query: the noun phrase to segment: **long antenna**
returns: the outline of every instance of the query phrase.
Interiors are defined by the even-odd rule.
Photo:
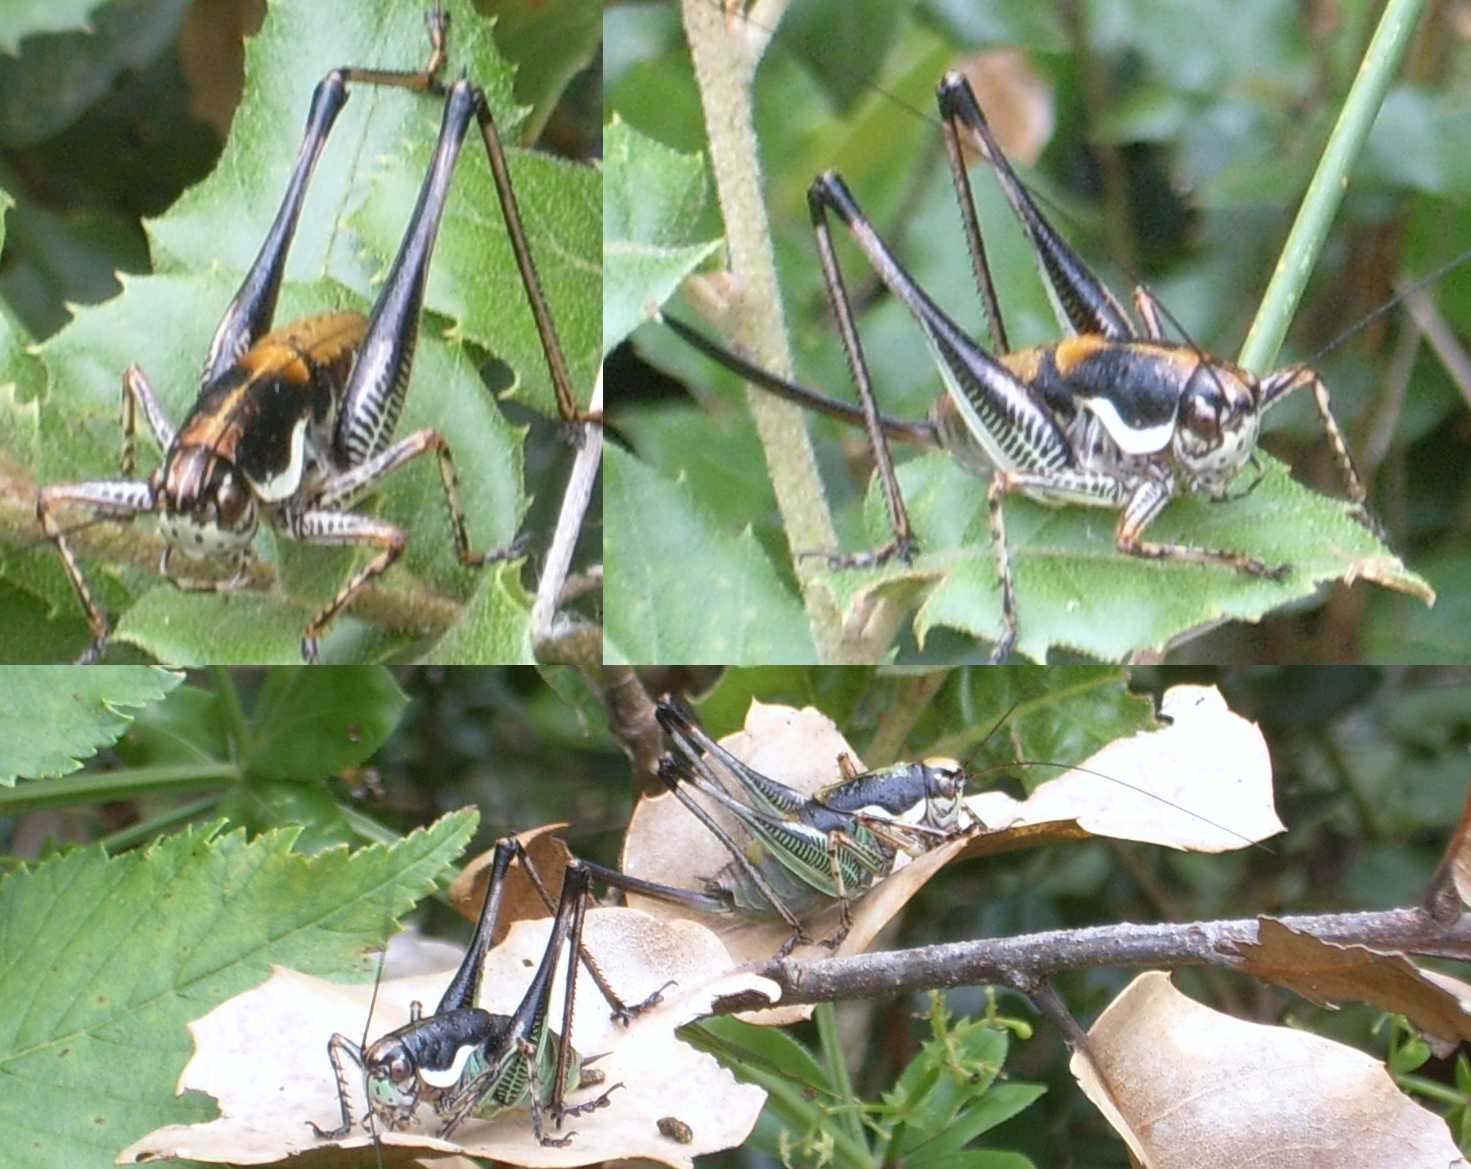
[[[384,970],[386,963],[387,939],[379,950],[379,958],[367,1014],[359,1047],[360,1052],[366,1053],[368,1046],[368,1039]],[[372,1137],[378,1169],[384,1169],[384,1163],[381,1139],[377,1131],[370,1100],[365,1115],[365,1123]]]

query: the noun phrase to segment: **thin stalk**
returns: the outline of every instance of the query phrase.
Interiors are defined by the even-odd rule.
[[[163,832],[193,820],[209,812],[217,806],[220,798],[218,794],[214,794],[178,806],[103,837],[100,843],[109,855],[114,855],[147,842]]]
[[[772,1099],[767,1104],[792,1118],[799,1129],[820,1128],[832,1138],[832,1151],[835,1162],[863,1169],[879,1169],[865,1141],[854,1142],[847,1131],[823,1124],[828,1115],[810,1096],[811,1087],[789,1076],[781,1069],[755,1057],[737,1044],[729,1043],[695,1023],[681,1031],[698,1049],[716,1055],[741,1078],[764,1089]]]
[[[951,671],[941,670],[906,678],[900,682],[893,702],[883,713],[881,722],[864,754],[865,766],[873,768],[887,765],[897,759],[911,730],[949,676]]]
[[[1349,183],[1349,175],[1402,59],[1425,0],[1389,0],[1329,137],[1238,360],[1242,366],[1260,373],[1274,365],[1291,320],[1326,241],[1330,226]]]
[[[390,845],[402,839],[401,835],[386,827],[357,809],[345,804],[339,803],[338,810],[347,826],[359,837],[368,843]]]
[[[0,813],[9,814],[43,808],[129,799],[148,794],[171,793],[203,787],[218,787],[238,780],[240,773],[235,763],[221,762],[135,768],[93,773],[85,772],[76,775],[9,788],[0,787]]]
[[[1416,1074],[1405,1073],[1393,1076],[1397,1085],[1406,1090],[1450,1106],[1464,1106],[1467,1102],[1466,1097],[1454,1087]]]
[[[856,1107],[857,1100],[838,1031],[835,1006],[830,1002],[818,1004],[814,1009],[813,1017],[817,1030],[821,1054],[830,1080],[838,1097],[846,1104],[855,1106],[841,1109],[836,1115],[837,1123],[844,1125],[855,1143],[866,1147],[867,1143],[859,1113]]]
[[[233,759],[238,763],[246,757],[249,747],[249,730],[241,699],[232,674],[226,667],[212,667],[212,673],[216,681],[216,692],[226,717]]]

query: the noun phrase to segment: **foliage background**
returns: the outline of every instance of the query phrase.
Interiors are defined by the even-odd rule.
[[[76,1071],[72,1090],[35,1098],[12,1092],[0,1109],[0,1131],[30,1131],[31,1104],[52,1119],[51,1134],[84,1142],[34,1165],[106,1165],[123,1141],[119,1115],[135,1126],[162,1123],[189,1043],[182,1022],[265,975],[264,960],[310,964],[336,978],[368,978],[389,920],[450,875],[468,824],[346,860],[336,845],[387,842],[468,803],[481,811],[469,855],[503,832],[563,819],[575,853],[612,864],[636,787],[598,698],[571,671],[487,670],[244,670],[126,678],[106,671],[0,671],[10,732],[0,757],[0,922],[0,1019],[24,1023],[26,1044],[0,1026],[0,1066],[22,1071],[46,1056],[49,1020],[67,1018],[83,1038],[147,1046],[148,1068],[97,1058]],[[750,697],[819,705],[866,751],[886,715],[923,685],[929,698],[900,752],[912,758],[939,748],[968,755],[1011,701],[1025,699],[1027,754],[1072,761],[1150,714],[1145,697],[1186,679],[1222,684],[1233,708],[1261,723],[1272,751],[1279,811],[1290,831],[1264,849],[1211,857],[1098,840],[957,865],[928,884],[880,944],[886,948],[1082,925],[1386,907],[1415,903],[1465,799],[1471,675],[1432,668],[1266,668],[1247,670],[969,668],[927,678],[863,669],[773,668],[722,673],[670,671],[646,679],[651,690],[696,687],[702,715],[717,734],[738,726]],[[1011,1150],[1042,1166],[1123,1169],[1124,1150],[1072,1084],[1060,1038],[1016,996],[1001,995],[999,1012],[1035,1023],[1033,1038],[1011,1037],[1000,1087],[1038,1083],[1049,1089],[1036,1104],[985,1136],[985,1155]],[[751,1145],[712,1164],[769,1166],[786,1127],[792,1141],[846,1125],[837,1112],[806,1129],[832,1103],[819,1059],[721,1026],[725,1054],[742,1047],[747,1067],[819,1084],[769,1109]],[[888,1089],[929,1031],[920,998],[840,1007],[836,1030],[859,1096],[872,1102]],[[1388,1033],[1364,1007],[1328,1013],[1242,976],[1185,970],[1176,979],[1190,995],[1244,1018],[1294,1022],[1385,1057]],[[156,927],[179,933],[224,920],[169,956],[183,972],[208,968],[212,979],[173,985],[174,962],[143,964],[159,982],[147,1013],[62,1014],[77,981],[114,1002],[134,972],[122,959],[93,968],[88,953],[118,953]],[[128,881],[101,885],[88,912],[24,915],[64,864],[96,881],[127,871]],[[1129,971],[1099,969],[1061,979],[1060,990],[1085,1024],[1128,982]],[[1465,1120],[1465,1098],[1448,1062],[1418,1067],[1421,1094]],[[469,927],[432,896],[411,915],[425,931],[463,943]],[[98,712],[84,735],[56,743],[77,704]],[[959,1015],[986,1011],[982,987],[946,996]],[[1014,789],[1043,777],[1004,771],[987,779]],[[1002,734],[977,759],[1007,758],[1012,747]],[[40,743],[50,749],[43,765],[16,761]],[[62,772],[60,778],[13,780],[15,770]],[[968,1151],[965,1164],[1022,1167]],[[200,827],[223,817],[226,829],[201,842]],[[793,1033],[816,1049],[815,1031]]]
[[[142,363],[177,422],[194,395],[205,342],[273,214],[305,120],[306,96],[327,67],[353,62],[417,66],[427,52],[420,3],[368,0],[343,10],[281,0],[279,29],[254,51],[247,118],[233,119],[246,72],[241,40],[262,26],[264,0],[87,0],[78,4],[8,6],[0,18],[0,39],[15,56],[0,59],[0,201],[6,207],[0,271],[0,657],[13,661],[70,660],[87,644],[86,624],[49,548],[33,549],[36,483],[117,476],[118,386],[126,363]],[[472,134],[462,155],[433,262],[416,374],[401,430],[432,423],[453,437],[476,548],[503,543],[524,527],[544,548],[571,456],[546,419],[551,397],[519,285],[494,278],[509,256],[478,138]],[[598,15],[576,0],[472,6],[455,0],[449,57],[486,85],[506,137],[534,248],[563,243],[560,267],[543,257],[542,274],[584,397],[595,369],[600,223],[594,170],[550,157],[584,160],[599,154]],[[346,304],[365,307],[393,255],[413,204],[440,118],[436,103],[361,87],[340,118],[309,193],[277,321]],[[302,616],[346,577],[353,553],[272,545],[264,541],[290,595],[236,597],[233,609],[165,587],[151,567],[84,558],[88,578],[123,629],[111,659],[293,661]],[[531,566],[467,572],[455,560],[435,471],[427,463],[390,476],[377,508],[413,527],[407,556],[382,582],[474,604],[498,639],[475,648],[481,660],[523,659]],[[425,652],[423,641],[349,620],[325,650],[330,660],[374,660]],[[156,465],[151,436],[140,437],[140,471]],[[594,522],[582,557],[601,547]]]
[[[971,328],[980,319],[933,118],[933,84],[944,69],[980,47],[1016,46],[1053,98],[1056,129],[1029,178],[1048,213],[1116,289],[1144,278],[1199,345],[1228,356],[1237,352],[1302,191],[1381,6],[1364,0],[1306,5],[1266,0],[1224,7],[1208,3],[968,4],[931,0],[873,3],[796,0],[757,76],[757,124],[785,307],[799,379],[851,399],[850,379],[824,307],[805,203],[805,187],[823,167],[837,166],[882,230],[900,229],[899,253],[937,300]],[[1409,326],[1397,308],[1317,362],[1370,480],[1393,547],[1440,592],[1436,607],[1359,584],[1254,627],[1230,626],[1177,650],[1171,660],[1465,661],[1468,504],[1466,402],[1429,348],[1400,352]],[[1464,8],[1429,3],[1403,69],[1375,125],[1281,360],[1306,358],[1392,294],[1395,281],[1427,272],[1471,245],[1465,212],[1471,169],[1458,145],[1471,131]],[[651,325],[615,358],[616,430],[642,462],[628,476],[634,496],[681,489],[694,498],[718,559],[748,524],[770,563],[762,606],[790,618],[777,600],[795,589],[760,450],[733,382]],[[674,5],[618,4],[608,9],[607,107],[634,128],[681,152],[703,150],[702,121]],[[896,304],[881,297],[860,320],[881,406],[904,417],[922,418],[939,387],[917,332]],[[983,175],[974,179],[1013,345],[1056,336],[1031,260],[1020,251]],[[833,422],[811,421],[845,550],[870,546],[860,513],[870,471],[861,436]],[[1274,411],[1265,445],[1306,482],[1339,494],[1306,399]],[[1452,330],[1464,338],[1471,323],[1471,267],[1444,276],[1430,294]],[[938,658],[966,654],[966,643],[937,631],[926,644]],[[719,238],[718,216],[709,209],[690,239]],[[861,263],[849,263],[850,287],[864,284]]]

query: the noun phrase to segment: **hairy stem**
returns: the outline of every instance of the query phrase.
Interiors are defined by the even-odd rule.
[[[731,18],[709,0],[682,0],[683,17],[704,111],[712,166],[725,226],[731,288],[718,324],[740,354],[783,377],[791,377],[792,366],[765,205],[752,118],[752,88],[761,53],[786,4],[767,2],[760,26]],[[799,554],[836,550],[836,536],[801,409],[750,387],[746,395],[763,448],[820,661],[845,661],[840,618],[830,594],[814,580],[821,561]]]

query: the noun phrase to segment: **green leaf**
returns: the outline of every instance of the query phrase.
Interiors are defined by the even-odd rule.
[[[965,1018],[953,1024],[944,1040],[929,1040],[906,1067],[893,1087],[883,1095],[890,1118],[898,1122],[894,1131],[894,1151],[902,1156],[944,1132],[969,1101],[983,1096],[1001,1070],[1008,1048],[1008,1032],[983,1021]]]
[[[602,348],[606,355],[648,316],[650,306],[663,306],[682,280],[719,247],[720,239],[696,240],[695,233],[709,194],[703,158],[677,153],[639,132],[615,117],[605,132],[606,170],[603,192],[603,309]]]
[[[607,447],[605,472],[607,660],[671,663],[805,662],[813,660],[814,652],[803,609],[783,583],[748,530],[731,539],[718,532],[678,484],[670,484],[616,446]]]
[[[160,275],[124,279],[124,293],[103,305],[79,309],[72,324],[46,343],[41,355],[50,386],[33,421],[20,369],[9,392],[0,366],[0,455],[30,472],[15,481],[13,523],[29,537],[31,485],[117,476],[119,377],[130,363],[141,365],[176,424],[193,404],[201,360],[215,326],[272,218],[297,149],[311,90],[328,69],[348,63],[418,66],[427,49],[420,6],[374,0],[337,12],[321,5],[275,5],[248,50],[246,92],[217,170],[148,226]],[[264,531],[256,549],[279,578],[268,596],[186,595],[163,584],[155,569],[161,545],[145,519],[136,540],[119,525],[101,524],[79,536],[83,573],[119,627],[119,639],[169,661],[298,661],[302,627],[371,556],[367,551],[306,546]],[[407,224],[440,112],[438,103],[404,91],[358,85],[321,157],[287,268],[277,321],[344,307],[367,312],[377,291],[350,213],[367,199],[393,233],[392,248]],[[473,552],[502,547],[514,538],[529,502],[524,485],[524,429],[509,425],[478,371],[483,360],[473,319],[447,337],[433,316],[421,326],[412,386],[397,433],[433,426],[451,442]],[[406,530],[407,552],[373,587],[373,632],[339,620],[323,645],[327,660],[368,661],[433,646],[422,639],[476,593],[487,573],[460,563],[433,455],[393,472],[357,510],[373,511]],[[556,270],[571,270],[578,293],[566,317],[581,328],[580,359],[585,370],[595,361],[597,218],[596,175],[589,169],[526,154],[515,165],[531,177],[522,202],[559,208],[554,219],[572,222],[577,236],[556,235],[549,291],[559,312],[569,283]],[[500,223],[478,134],[470,132],[429,280],[431,306],[439,289],[455,290],[455,273],[480,272],[473,297],[475,312],[501,317],[501,269],[486,280],[482,216]],[[463,69],[488,88],[490,102],[503,126],[515,127],[508,66],[495,54],[487,22],[460,0],[451,4],[450,74]],[[41,545],[8,552],[0,563],[6,579],[70,619],[80,611],[52,547]],[[502,604],[462,653],[524,642],[525,612]],[[139,442],[139,475],[147,475],[159,457],[145,431]],[[527,326],[505,324],[523,350],[537,344]],[[413,157],[412,172],[394,172]]]
[[[481,5],[493,11],[495,17],[494,40],[504,54],[518,64],[515,80],[516,99],[533,107],[529,119],[533,136],[538,136],[572,76],[593,61],[603,34],[600,9],[581,0],[498,0],[493,6]]]
[[[1129,690],[1129,675],[1122,668],[1077,665],[1061,673],[1040,666],[1016,666],[1000,671],[984,667],[970,667],[953,672],[913,727],[911,756],[946,755],[1000,766],[1017,759],[1075,764],[1111,742],[1157,725],[1152,700]],[[1058,774],[1048,767],[1021,771],[1025,785],[1030,788]]]
[[[0,667],[0,692],[6,699],[0,706],[0,784],[13,785],[18,776],[34,779],[59,777],[75,771],[94,753],[116,742],[129,729],[136,709],[158,702],[184,679],[182,674],[150,667],[111,667],[97,670],[69,667],[41,671],[16,667]]]
[[[860,666],[835,670],[817,666],[773,666],[726,669],[722,671],[715,685],[699,702],[700,716],[707,730],[717,738],[742,728],[751,702],[784,703],[798,707],[812,705],[822,710],[842,727],[860,704],[877,689],[872,670]]]
[[[972,1100],[960,1114],[929,1142],[914,1150],[907,1159],[907,1163],[917,1169],[939,1169],[954,1162],[947,1159],[964,1148],[971,1140],[1019,1114],[1047,1092],[1046,1085],[1018,1083],[992,1083],[979,1098]]]
[[[885,57],[892,48],[899,26],[916,0],[829,0],[825,3],[798,6],[782,26],[784,50],[795,55],[816,75],[838,110],[846,110],[867,93],[873,77],[879,76]]]
[[[0,1013],[0,1063],[10,1087],[0,1100],[0,1143],[15,1169],[104,1169],[125,1145],[159,1125],[204,1120],[214,1111],[207,1097],[175,1097],[178,1077],[193,1048],[186,1024],[220,1002],[265,980],[273,963],[329,977],[368,977],[374,964],[366,958],[466,843],[478,818],[469,810],[453,814],[389,847],[329,850],[309,858],[294,850],[297,830],[276,831],[247,842],[242,831],[219,837],[216,829],[187,830],[146,849],[109,859],[97,848],[78,850],[0,879],[0,1001],[26,1004],[26,1009]]]
[[[1148,531],[1149,539],[1245,552],[1273,565],[1292,565],[1292,574],[1281,583],[1210,566],[1127,557],[1113,548],[1114,511],[1076,507],[1045,508],[1022,499],[1007,499],[1004,511],[1017,591],[1018,653],[1042,662],[1051,647],[1077,650],[1099,658],[1119,660],[1138,649],[1164,649],[1174,637],[1223,618],[1253,620],[1282,605],[1312,596],[1321,582],[1362,577],[1428,599],[1430,587],[1352,517],[1344,501],[1316,493],[1293,480],[1282,465],[1265,457],[1266,477],[1252,494],[1223,505],[1192,497],[1174,500]],[[911,564],[893,563],[872,571],[835,571],[826,578],[845,611],[851,612],[877,594],[904,585],[925,590],[912,626],[921,645],[931,630],[942,626],[991,641],[1000,633],[1000,602],[984,497],[974,478],[944,455],[928,455],[902,464],[898,473],[922,553]],[[887,514],[875,484],[864,508],[869,537],[876,545],[888,537]]]
[[[89,13],[105,4],[106,0],[13,0],[0,15],[0,49],[12,56],[17,55],[22,38],[53,32],[81,31],[87,28]]]
[[[1418,563],[1437,594],[1435,606],[1428,608],[1400,596],[1376,595],[1370,612],[1369,639],[1364,651],[1374,661],[1432,664],[1456,664],[1471,660],[1471,592],[1465,585],[1471,574],[1471,552],[1453,547],[1428,554]]]
[[[20,0],[19,5],[8,0],[0,14],[0,143],[10,147],[31,145],[68,125],[107,91],[121,71],[146,67],[174,38],[188,6],[187,0],[60,0]],[[31,38],[16,57],[17,40]]]
[[[427,663],[443,665],[486,663],[484,662],[533,664],[534,658],[530,643],[530,611],[533,599],[523,586],[518,562],[485,568],[479,586],[465,606],[460,618],[422,659]]]
[[[251,771],[270,778],[294,779],[330,774],[370,758],[389,737],[409,702],[389,671],[381,667],[342,671],[278,670],[270,671],[252,709],[252,744],[247,753]]]

